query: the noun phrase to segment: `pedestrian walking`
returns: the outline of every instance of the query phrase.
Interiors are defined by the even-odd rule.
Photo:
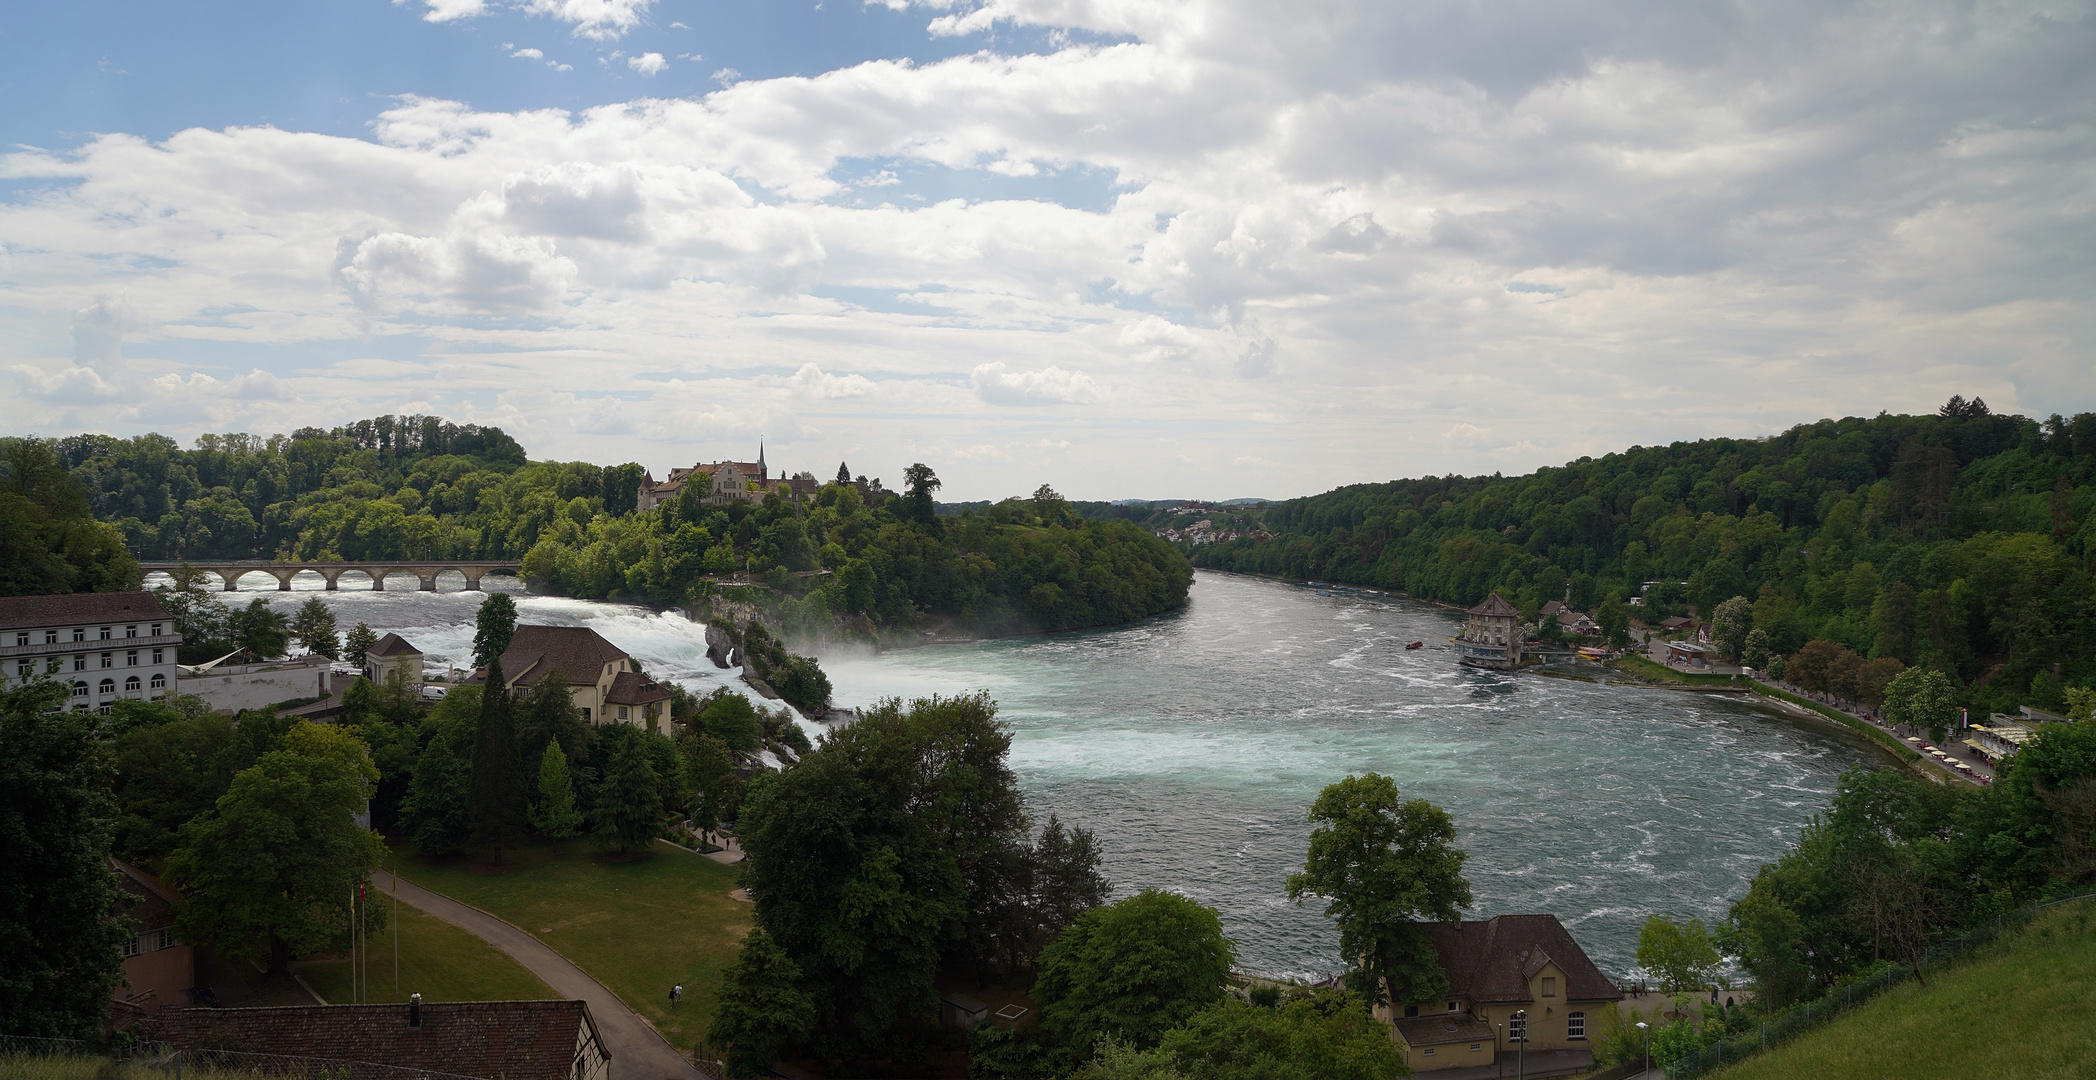
[[[670,992],[670,1002],[674,1008],[681,1000],[682,989],[681,984],[674,984]]]

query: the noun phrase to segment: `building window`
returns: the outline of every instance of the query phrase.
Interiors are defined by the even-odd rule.
[[[138,627],[135,625],[130,625],[126,627],[125,638],[134,638],[138,636]]]
[[[90,692],[90,686],[84,681],[75,681],[72,687],[72,696],[77,697],[87,697]]]
[[[109,640],[112,636],[112,628],[107,626],[99,627],[98,640]]]
[[[629,719],[629,711],[628,707],[623,705],[618,708],[619,719],[624,720]]]
[[[151,677],[150,688],[157,691],[166,689],[166,678],[164,674],[156,673]]]
[[[59,640],[58,632],[55,630],[46,630],[44,644],[56,644]]]
[[[134,649],[127,651],[126,662],[126,666],[138,666],[139,662],[139,651]]]
[[[155,648],[152,652],[152,663],[157,666],[164,662],[164,648]]]
[[[114,657],[114,653],[105,652],[100,655],[100,666],[105,669],[112,668],[115,666]]]
[[[1413,1005],[1409,1005],[1405,1007],[1404,1013],[1405,1017],[1409,1018],[1418,1016],[1420,1011],[1419,1006]]]
[[[100,681],[98,689],[101,696],[115,695],[116,689],[116,684],[113,678],[106,678]]]
[[[1509,1019],[1508,1026],[1508,1037],[1510,1041],[1519,1042],[1526,1042],[1526,1017],[1514,1017]]]
[[[1435,1056],[1435,1048],[1425,1048],[1423,1051],[1424,1056]]]
[[[29,660],[25,659],[17,662],[18,676],[24,683],[30,679],[33,669],[33,662]]]
[[[85,628],[76,627],[72,631],[72,641],[79,642],[85,640]]]
[[[1481,1043],[1473,1043],[1469,1045],[1469,1050],[1472,1052],[1479,1052],[1482,1048]]]
[[[588,707],[582,707],[582,719],[587,723],[592,722],[592,710]]]
[[[135,936],[125,942],[122,948],[122,955],[127,958],[139,955],[142,950],[140,936]]]
[[[1450,1013],[1455,1013],[1459,1011],[1457,1002],[1452,1001],[1447,1003],[1446,1011]]]
[[[158,623],[152,623],[150,629],[151,636],[162,636],[162,624]]]
[[[178,944],[171,928],[163,928],[157,932],[155,945],[155,949],[162,949],[171,948]]]
[[[1585,1016],[1583,1012],[1576,1011],[1568,1014],[1567,1021],[1567,1034],[1569,1039],[1585,1039]]]
[[[124,686],[126,695],[136,695],[141,689],[141,680],[136,675],[126,678]]]
[[[108,702],[103,702],[98,706],[96,711],[100,714],[104,715],[108,715],[112,713],[112,703]]]
[[[30,645],[30,634],[27,632],[18,632],[16,636],[16,641],[15,643],[18,647]]]
[[[1542,980],[1542,997],[1549,998],[1556,996],[1556,981],[1555,977],[1544,977]]]
[[[73,670],[78,671],[82,671],[86,670],[87,664],[87,658],[85,654],[75,654],[73,661]]]

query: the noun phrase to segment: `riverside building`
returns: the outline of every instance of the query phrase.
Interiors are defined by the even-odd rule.
[[[119,699],[148,700],[175,692],[177,650],[182,640],[156,594],[144,591],[0,597],[0,681],[0,685],[19,686],[43,677],[68,684],[67,707],[74,710],[96,709],[107,712]]]
[[[1451,640],[1462,664],[1496,670],[1514,670],[1520,666],[1522,658],[1522,641],[1519,624],[1519,613],[1510,603],[1495,593],[1467,612],[1468,618],[1461,632]]]

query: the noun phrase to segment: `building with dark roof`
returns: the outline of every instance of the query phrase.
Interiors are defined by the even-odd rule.
[[[214,1050],[374,1064],[493,1080],[606,1080],[610,1058],[584,1000],[548,1000],[380,1005],[341,1005],[256,1008],[186,1008],[162,1010],[152,1021],[152,1036],[182,1050]]]
[[[153,699],[175,692],[180,635],[156,594],[146,591],[0,597],[0,686],[18,686],[38,678],[51,678],[69,685],[68,707],[77,710],[96,708],[106,712],[118,699]]]
[[[1391,1018],[1407,1061],[1414,1072],[1461,1066],[1492,1065],[1493,1057],[1467,1049],[1479,1033],[1499,1038],[1501,1051],[1525,1040],[1527,1052],[1554,1051],[1588,1052],[1602,1012],[1624,998],[1620,990],[1594,964],[1553,914],[1501,915],[1488,920],[1434,924],[1426,928],[1450,985],[1447,1001],[1405,1006],[1401,1015]],[[1461,1053],[1449,1048],[1460,1043]]]
[[[188,1005],[187,992],[195,986],[195,958],[193,946],[180,940],[173,931],[180,897],[155,876],[111,858],[110,866],[118,875],[119,914],[135,920],[135,934],[122,945],[122,970],[127,984],[115,990],[115,1000],[150,1015],[166,1007]]]
[[[513,690],[530,687],[558,672],[587,723],[626,722],[658,731],[667,727],[671,691],[643,674],[630,656],[588,627],[518,625],[511,642],[500,658],[505,685]]]
[[[1522,659],[1522,645],[1518,611],[1507,601],[1495,593],[1467,612],[1468,618],[1462,630],[1451,641],[1462,665],[1499,670],[1512,670],[1519,667]]]
[[[396,633],[388,632],[365,651],[364,677],[381,686],[397,673],[405,684],[411,687],[419,687],[423,680],[423,653]]]

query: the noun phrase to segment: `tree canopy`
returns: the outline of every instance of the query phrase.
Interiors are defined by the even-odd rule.
[[[1303,871],[1290,876],[1286,890],[1293,901],[1314,895],[1327,901],[1325,911],[1339,925],[1342,950],[1357,988],[1378,1002],[1415,1003],[1442,998],[1449,984],[1423,924],[1457,920],[1473,898],[1461,871],[1467,856],[1454,846],[1455,825],[1449,813],[1422,799],[1404,800],[1391,779],[1371,773],[1346,778],[1323,789],[1308,813],[1314,827]]]
[[[188,940],[211,943],[231,957],[268,961],[271,971],[282,971],[292,956],[346,945],[350,894],[381,863],[385,849],[377,834],[357,824],[378,777],[359,738],[339,727],[301,722],[284,735],[282,745],[237,774],[214,809],[183,826],[181,844],[168,860],[168,880],[189,899],[178,914],[178,929]]]
[[[1042,952],[1034,994],[1042,1009],[1041,1026],[1063,1045],[1086,1057],[1102,1037],[1143,1048],[1153,1047],[1171,1030],[1220,1000],[1236,955],[1215,911],[1177,894],[1147,888],[1134,896],[1084,912]]]

